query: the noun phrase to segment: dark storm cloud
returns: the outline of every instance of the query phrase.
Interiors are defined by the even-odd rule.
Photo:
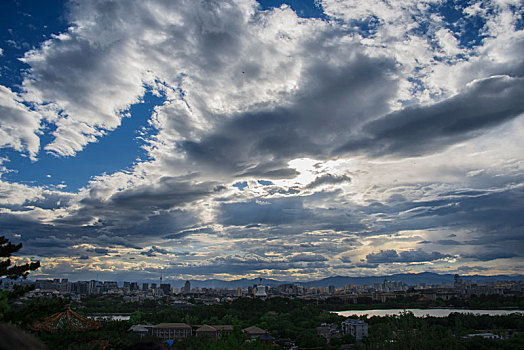
[[[224,190],[215,182],[204,182],[196,183],[171,177],[162,177],[155,184],[137,186],[115,193],[107,199],[100,199],[96,187],[89,190],[86,197],[80,201],[81,206],[66,218],[55,220],[55,227],[71,228],[69,232],[92,236],[102,233],[113,237],[125,237],[131,235],[134,237],[129,241],[137,245],[147,242],[151,236],[169,236],[183,238],[192,232],[183,232],[198,223],[197,214],[190,209],[176,209],[190,204],[199,199],[213,195]],[[95,224],[92,219],[96,218]]]
[[[124,209],[141,210],[153,208],[158,209],[168,209],[188,203],[192,202],[198,199],[224,189],[214,182],[194,183],[183,181],[173,177],[164,176],[157,181],[154,185],[148,186],[141,186],[136,188],[132,188],[116,193],[111,197],[110,202],[115,207]]]
[[[474,259],[478,253],[478,260],[486,261],[498,258],[520,256],[519,250],[523,252],[520,237],[524,224],[520,209],[524,206],[524,193],[521,187],[510,186],[505,190],[464,190],[441,192],[430,200],[414,202],[410,200],[380,203],[375,201],[366,206],[351,203],[343,210],[337,202],[337,195],[332,192],[331,197],[323,197],[323,201],[327,201],[339,209],[333,210],[322,209],[314,205],[320,198],[316,196],[302,196],[297,204],[297,198],[280,198],[278,202],[267,200],[257,205],[256,201],[225,204],[222,208],[224,212],[222,216],[240,217],[239,221],[257,221],[250,229],[245,226],[237,230],[232,227],[227,228],[227,234],[233,237],[257,237],[257,244],[246,243],[237,245],[239,249],[262,255],[268,249],[286,256],[291,251],[295,252],[321,254],[327,256],[345,252],[361,245],[359,240],[373,234],[376,246],[380,247],[395,238],[397,231],[416,230],[461,229],[460,237],[456,234],[446,234],[447,239],[421,241],[417,244],[436,244],[464,251],[472,248],[473,253],[465,255],[456,250],[452,254],[446,252],[415,250],[407,251],[383,250],[378,253],[370,254],[362,267],[371,268],[380,263],[391,262],[407,263],[432,261],[450,257],[461,259]],[[334,230],[332,235],[319,236],[303,234],[321,229]],[[506,252],[491,254],[484,253],[486,245]],[[293,215],[287,216],[285,208],[293,208]],[[407,193],[420,189],[416,185],[413,189],[406,188]],[[426,185],[420,185],[427,191],[432,190]],[[369,220],[375,217],[381,217],[381,221]],[[421,238],[412,237],[413,243]],[[349,237],[341,239],[347,232]],[[335,238],[337,243],[329,244]],[[232,219],[228,224],[236,224]],[[465,235],[461,230],[467,230]],[[238,208],[245,208],[245,212]]]
[[[488,268],[480,266],[462,266],[457,268],[457,271],[459,271],[463,273],[468,273],[481,271],[485,271],[489,270]]]
[[[301,253],[303,254],[298,254],[291,257],[286,260],[289,262],[311,262],[328,261],[328,259],[322,255],[318,254],[305,254]]]
[[[387,225],[376,222],[370,224],[367,228],[369,232],[386,237],[400,231],[407,230],[432,230],[440,228],[460,229],[476,233],[462,237],[460,241],[448,239],[438,240],[421,240],[419,244],[425,244],[434,243],[451,246],[477,245],[481,246],[491,244],[508,250],[512,252],[522,248],[522,244],[518,243],[524,226],[524,218],[521,214],[521,209],[524,205],[524,187],[510,185],[506,189],[490,190],[480,190],[467,194],[463,191],[443,191],[429,200],[409,201],[390,203],[381,203],[373,202],[366,206],[357,207],[352,210],[353,215],[363,220],[367,216],[379,217],[383,220],[387,220]],[[425,185],[419,185],[405,191],[432,191],[431,187],[424,190]],[[522,181],[522,177],[509,179],[508,181]]]
[[[505,251],[479,251],[481,252],[477,252],[470,254],[461,254],[462,259],[463,258],[470,259],[481,261],[489,261],[499,259],[503,259],[510,258],[518,256],[517,254],[511,252]]]
[[[306,219],[309,211],[304,208],[302,198],[297,197],[293,198],[287,198],[263,200],[223,204],[220,208],[220,214],[219,219],[222,224],[227,225],[244,226],[254,224],[264,224],[273,225],[296,222]]]
[[[22,242],[24,246],[24,254],[50,257],[55,256],[70,256],[74,250],[72,247],[80,244],[97,245],[105,249],[118,246],[136,249],[149,245],[152,237],[160,237],[174,231],[178,231],[189,226],[194,226],[196,219],[190,212],[176,210],[157,214],[148,213],[143,215],[137,215],[124,218],[123,212],[115,212],[115,217],[111,219],[111,212],[105,212],[106,218],[103,218],[93,225],[87,225],[77,224],[87,219],[76,220],[70,219],[65,221],[57,220],[52,224],[45,224],[35,220],[30,215],[10,214],[0,214],[0,223],[3,233],[8,235],[12,240]],[[19,232],[23,232],[22,237],[17,239],[14,235]],[[95,253],[105,253],[105,250],[96,249]],[[98,211],[93,211],[91,215],[97,215]]]
[[[97,254],[98,255],[108,255],[108,253],[112,252],[116,252],[105,248],[95,248],[93,249],[86,249],[87,252],[92,252]]]
[[[317,178],[306,186],[306,188],[310,188],[309,189],[318,187],[324,185],[333,185],[351,181],[351,178],[345,175],[341,175],[339,176],[330,174],[326,174]]]
[[[459,245],[464,244],[455,240],[449,239],[446,240],[438,240],[434,242],[441,245]]]
[[[214,258],[206,261],[202,264],[182,264],[174,262],[170,264],[174,273],[181,271],[188,274],[204,274],[215,273],[242,274],[262,271],[266,270],[285,271],[291,269],[297,269],[304,273],[307,272],[319,272],[315,270],[329,267],[324,260],[320,261],[291,261],[279,259],[271,259],[254,255],[247,256],[229,255]]]
[[[462,227],[474,229],[482,235],[474,240],[463,241],[467,244],[486,244],[499,244],[504,241],[518,240],[524,226],[524,218],[520,215],[521,209],[524,205],[524,187],[510,187],[504,190],[492,191],[483,191],[483,195],[467,196],[457,196],[454,192],[442,194],[442,200],[419,202],[419,205],[428,207],[431,209],[416,215],[415,219],[419,217],[431,218],[435,219],[434,225],[439,221]],[[451,244],[450,240],[443,240]]]
[[[344,256],[344,255],[340,257],[340,259],[343,263],[347,264],[351,264],[352,262],[351,258],[348,256]]]
[[[201,233],[208,234],[214,234],[216,233],[213,229],[206,227],[203,228],[187,229],[178,232],[164,236],[163,239],[180,239],[189,236],[193,234],[203,234]]]
[[[141,255],[145,255],[151,257],[155,257],[157,253],[158,254],[165,255],[172,253],[167,250],[160,248],[156,246],[153,246],[147,251],[140,252]]]
[[[473,82],[464,92],[443,101],[427,106],[407,107],[371,122],[363,127],[363,135],[357,137],[338,149],[338,153],[364,153],[379,156],[395,154],[413,156],[435,152],[455,143],[463,141],[467,138],[477,136],[489,128],[500,124],[518,116],[524,112],[524,78],[504,76],[496,76]]]
[[[282,178],[296,176],[296,171],[287,167],[287,160],[308,155],[319,157],[328,155],[330,150],[346,141],[352,133],[355,126],[367,119],[375,117],[387,111],[387,102],[393,95],[396,89],[396,85],[391,76],[395,69],[392,60],[381,58],[371,58],[357,53],[351,56],[343,66],[329,67],[319,58],[315,59],[304,73],[305,77],[301,83],[302,89],[295,95],[289,107],[279,107],[255,113],[247,113],[236,115],[216,127],[213,132],[198,141],[179,141],[178,146],[193,161],[213,167],[214,171],[220,170],[234,173],[238,176],[257,176],[267,178]],[[315,50],[323,54],[337,49],[316,42]],[[355,47],[356,52],[360,49]]]
[[[260,237],[265,237],[272,234],[271,230],[278,230],[279,235],[288,236],[297,235],[308,231],[323,230],[342,232],[361,232],[367,230],[368,226],[363,223],[363,218],[358,206],[347,208],[337,206],[341,192],[337,190],[329,192],[320,192],[307,196],[289,196],[277,198],[267,198],[242,202],[231,202],[221,204],[218,210],[218,222],[227,226],[244,226],[243,230],[237,230],[232,227],[227,228],[227,235],[238,238],[253,235]],[[332,202],[333,207],[327,208],[318,208],[318,201]],[[246,229],[256,227],[256,230],[247,231]]]
[[[378,264],[361,263],[357,263],[356,266],[356,267],[363,268],[375,269],[376,268],[380,265]]]
[[[428,253],[419,249],[420,250],[413,250],[403,251],[399,253],[395,250],[380,250],[380,252],[370,254],[366,255],[366,259],[367,263],[373,264],[390,263],[398,263],[421,262],[432,261],[447,258],[452,256],[448,255],[437,252]]]
[[[70,156],[120,123],[119,111],[137,101],[143,93],[145,71],[170,89],[180,89],[180,99],[165,100],[164,108],[174,104],[165,124],[159,123],[158,144],[176,144],[176,153],[172,148],[151,162],[156,175],[189,171],[191,176],[148,178],[147,171],[132,174],[149,184],[109,182],[106,189],[102,179],[93,180],[78,203],[65,195],[46,194],[19,204],[4,205],[18,214],[0,213],[2,228],[12,235],[21,231],[27,252],[47,256],[72,256],[105,255],[115,252],[114,245],[136,249],[137,262],[146,256],[183,255],[154,246],[148,250],[155,238],[180,241],[194,235],[219,235],[242,240],[231,244],[253,255],[210,258],[203,265],[176,261],[177,272],[205,274],[297,269],[303,271],[326,268],[333,254],[343,254],[373,235],[375,249],[384,248],[402,230],[458,229],[459,239],[432,237],[418,244],[436,244],[451,249],[478,247],[478,253],[458,254],[458,258],[486,261],[522,255],[523,203],[522,188],[507,187],[507,179],[485,175],[490,188],[500,185],[500,191],[466,189],[445,193],[430,188],[432,184],[414,185],[424,199],[407,192],[394,194],[385,200],[365,194],[359,203],[343,192],[328,191],[310,196],[296,196],[305,188],[273,186],[271,181],[260,182],[270,198],[251,199],[249,188],[228,199],[226,186],[245,177],[272,179],[294,178],[299,172],[289,168],[288,160],[306,156],[322,160],[341,154],[381,156],[426,155],[478,135],[523,113],[523,78],[487,74],[455,96],[433,104],[404,107],[390,114],[390,106],[397,101],[399,83],[408,79],[394,53],[368,58],[364,47],[332,25],[325,33],[321,26],[311,37],[294,40],[304,28],[277,26],[268,13],[245,14],[234,2],[165,2],[166,8],[136,3],[101,2],[76,2],[72,9],[79,25],[75,31],[49,42],[45,54],[25,58],[32,67],[24,86],[41,91],[40,97],[54,103],[64,116],[57,125],[56,139],[49,151]],[[417,263],[444,259],[452,255],[420,250],[383,250],[368,255],[357,267],[373,269],[384,263]],[[215,222],[224,226],[219,232],[204,227],[195,204],[205,200],[219,214]],[[339,184],[353,185],[349,176],[321,175],[305,187],[311,191]],[[245,21],[278,29],[280,36],[290,36],[287,44],[264,37],[257,39]],[[232,94],[270,94],[267,100],[257,100],[255,107],[218,92],[231,88]],[[65,209],[63,218],[37,220],[28,207],[50,211]],[[278,59],[279,50],[288,44],[299,48],[284,52],[286,63],[266,70],[267,57]],[[257,40],[253,46],[265,47],[264,38],[269,40],[268,56],[244,50],[249,40]],[[267,83],[289,68],[286,64],[301,68],[275,84]],[[198,122],[179,113],[174,102],[184,102]],[[184,20],[173,23],[156,15],[173,11]],[[73,245],[94,243],[108,248],[72,249]],[[219,102],[231,108],[217,107],[210,97],[216,90]],[[251,55],[256,58],[253,63],[238,63]],[[351,264],[350,255],[341,255],[342,263]],[[217,247],[217,254],[231,254],[222,247]],[[251,90],[253,80],[263,88]],[[267,251],[279,254],[278,258],[266,256]],[[515,51],[522,47],[522,40],[515,43]],[[290,82],[294,88],[278,90]],[[157,40],[148,40],[153,32]]]

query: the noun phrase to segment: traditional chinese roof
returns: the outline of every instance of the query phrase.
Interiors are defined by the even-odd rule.
[[[189,324],[181,323],[163,323],[153,326],[152,328],[172,329],[191,329],[191,326],[187,325]]]
[[[55,314],[40,321],[37,321],[29,325],[29,328],[36,331],[43,331],[54,332],[60,330],[71,330],[82,331],[99,329],[101,325],[97,322],[82,316],[73,311],[69,307],[65,310]]]
[[[233,331],[234,329],[233,325],[213,325],[212,327],[218,330],[219,331]]]
[[[217,332],[217,329],[212,326],[207,325],[203,325],[197,329],[196,332]]]
[[[255,326],[250,326],[252,327],[245,328],[243,331],[248,334],[251,335],[260,335],[268,333],[266,330],[260,328]]]

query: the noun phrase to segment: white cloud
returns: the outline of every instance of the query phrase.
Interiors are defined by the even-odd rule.
[[[468,16],[483,16],[487,23],[482,32],[485,38],[472,47],[461,43],[461,30],[452,31],[434,9],[441,2],[359,1],[324,0],[321,5],[331,20],[301,19],[287,6],[262,12],[255,1],[194,2],[196,1],[74,1],[70,28],[27,53],[23,59],[30,67],[18,96],[5,87],[0,90],[2,106],[7,112],[0,115],[2,144],[34,157],[38,155],[40,119],[57,126],[53,141],[44,148],[58,156],[72,156],[119,126],[129,106],[141,100],[147,88],[165,96],[165,102],[154,109],[149,122],[158,132],[146,139],[149,158],[124,171],[96,176],[76,194],[67,194],[48,188],[0,182],[4,219],[20,229],[35,228],[28,247],[39,245],[36,236],[52,234],[67,247],[49,245],[48,254],[59,254],[88,240],[127,247],[126,257],[137,258],[136,263],[118,261],[121,266],[144,270],[151,257],[157,269],[167,262],[159,253],[155,257],[137,256],[135,247],[156,247],[177,254],[177,263],[196,274],[204,274],[209,262],[234,262],[239,274],[259,273],[257,262],[280,275],[332,274],[341,257],[356,262],[372,252],[393,250],[406,261],[440,264],[443,254],[460,255],[458,250],[447,253],[442,236],[460,224],[457,240],[464,240],[475,230],[477,242],[493,236],[493,229],[470,211],[456,215],[446,210],[478,205],[478,212],[494,213],[483,197],[505,206],[514,201],[523,168],[522,118],[499,107],[506,123],[479,123],[479,104],[460,102],[484,85],[485,101],[505,101],[521,91],[523,32],[514,30],[515,17],[505,2],[493,3],[494,13],[473,4],[463,11]],[[410,134],[400,126],[385,136],[409,146],[417,135],[418,157],[385,154],[372,158],[365,152],[384,145],[382,138],[361,152],[334,155],[337,148],[358,137],[374,135],[363,125],[378,125],[380,120],[391,128],[398,117],[410,112]],[[428,112],[453,100],[457,114],[441,118]],[[509,224],[496,243],[506,248],[517,230]],[[430,139],[423,131],[441,130],[450,137]],[[249,183],[243,192],[231,186],[238,181]],[[354,28],[368,19],[371,32]],[[97,267],[108,268],[103,257],[96,257]],[[195,254],[184,255],[174,249],[183,247]],[[419,250],[421,240],[428,240],[427,249]],[[225,263],[213,273],[227,273]],[[392,271],[393,267],[380,267],[378,271]],[[365,266],[351,271],[368,271]]]
[[[21,152],[27,152],[31,158],[35,158],[39,150],[40,144],[40,140],[37,134],[40,128],[40,119],[38,114],[28,109],[25,105],[21,103],[19,97],[8,88],[0,85],[0,148],[9,147]]]

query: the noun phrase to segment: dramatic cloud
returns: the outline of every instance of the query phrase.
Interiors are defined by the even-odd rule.
[[[31,157],[35,157],[39,150],[40,144],[40,140],[37,134],[40,127],[39,118],[24,105],[20,103],[16,95],[6,87],[0,85],[0,148],[6,147],[10,147],[20,152],[27,152]]]
[[[448,99],[432,105],[423,107],[408,107],[402,110],[383,117],[370,123],[363,128],[363,135],[371,135],[365,139],[352,141],[343,146],[339,151],[359,151],[370,152],[376,155],[387,155],[399,153],[403,155],[412,156],[432,152],[462,141],[469,137],[478,136],[485,129],[504,122],[511,118],[515,118],[524,112],[524,101],[520,98],[524,93],[524,78],[512,78],[508,76],[498,76],[472,82],[465,92]]]
[[[452,256],[447,255],[437,252],[428,253],[420,250],[413,250],[403,251],[399,253],[395,250],[382,250],[377,253],[373,253],[366,255],[366,261],[371,264],[390,263],[406,263],[417,262],[432,261],[447,258]]]
[[[292,281],[348,274],[380,274],[426,270],[456,273],[518,273],[523,264],[524,150],[524,53],[523,5],[516,1],[448,2],[443,1],[327,0],[273,7],[265,0],[211,1],[70,0],[57,16],[63,19],[63,26],[45,33],[26,30],[34,17],[20,18],[20,28],[3,28],[9,44],[0,51],[0,232],[24,244],[24,255],[42,259],[42,276],[64,275],[73,278],[94,278],[94,274],[105,273],[107,278],[125,278],[156,279],[159,274],[201,278],[230,278],[266,276]]]

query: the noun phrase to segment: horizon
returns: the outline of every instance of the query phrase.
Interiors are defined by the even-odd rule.
[[[512,1],[458,1],[424,0],[406,5],[403,1],[278,0],[194,1],[57,1],[50,3],[8,0],[0,3],[0,235],[24,246],[12,259],[16,265],[39,259],[41,267],[29,275],[33,280],[58,276],[79,280],[108,276],[153,280],[161,275],[180,276],[184,280],[257,278],[261,276],[279,280],[317,280],[331,276],[359,276],[425,272],[465,275],[521,275],[524,270],[524,68],[524,4]]]
[[[432,272],[419,272],[415,273],[401,273],[389,275],[377,275],[343,276],[339,275],[326,277],[318,279],[304,280],[282,280],[266,277],[241,278],[228,280],[215,278],[203,279],[189,279],[169,277],[164,276],[162,280],[158,279],[149,279],[135,280],[131,279],[127,280],[119,279],[104,279],[96,278],[80,280],[75,280],[67,279],[69,283],[84,281],[111,282],[116,282],[120,283],[127,282],[148,283],[163,283],[191,281],[198,282],[208,282],[214,280],[227,283],[231,282],[248,281],[258,281],[260,278],[263,281],[268,281],[297,284],[319,282],[329,279],[343,278],[354,279],[364,279],[383,278],[387,279],[388,277],[397,278],[400,276],[417,276],[430,274],[435,275],[449,277],[454,276],[454,274],[440,274]],[[489,275],[475,274],[473,275],[458,275],[462,278],[470,279],[475,278],[479,278],[484,279],[489,278],[506,277],[509,279],[504,279],[499,281],[518,281],[524,278],[524,274],[496,275]],[[58,279],[62,280],[62,278],[55,276],[51,276],[42,279],[49,280]],[[37,280],[30,277],[25,280],[25,281],[34,282]],[[8,278],[2,278],[2,280],[8,280]],[[16,281],[24,281],[23,279],[19,279]]]

